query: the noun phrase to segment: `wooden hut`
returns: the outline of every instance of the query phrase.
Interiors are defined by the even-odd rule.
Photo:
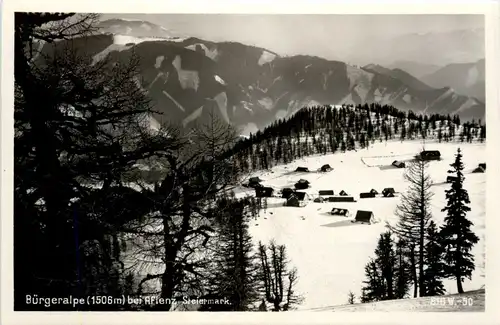
[[[331,213],[331,215],[340,216],[348,217],[349,216],[349,212],[348,209],[338,208],[332,208]]]
[[[373,212],[369,211],[358,210],[356,214],[356,216],[354,222],[360,223],[371,224],[375,222],[375,220]]]
[[[285,206],[294,207],[300,207],[300,201],[297,196],[296,193],[292,193],[286,201],[285,204]]]
[[[405,168],[405,163],[400,161],[395,160],[394,162],[393,160],[392,166],[399,168]]]
[[[294,185],[296,189],[306,189],[308,188],[310,183],[309,182],[309,181],[302,179],[301,179]]]
[[[294,190],[290,188],[284,188],[281,193],[283,195],[280,197],[287,199],[291,196],[290,195],[294,193]]]
[[[256,187],[255,189],[256,193],[256,197],[260,198],[265,197],[272,197],[273,195],[274,189],[270,187]]]
[[[375,196],[375,194],[370,192],[366,192],[364,193],[360,193],[360,198],[374,198]]]
[[[384,188],[384,191],[383,189],[382,193],[384,197],[394,197],[394,194],[395,192],[394,188]]]
[[[328,164],[326,164],[324,165],[320,168],[321,173],[322,172],[327,172],[332,170],[331,166]]]
[[[328,200],[330,202],[356,202],[353,197],[349,196],[336,196],[334,197],[329,197]]]
[[[435,160],[439,160],[441,159],[441,155],[439,151],[435,150],[425,150],[421,152],[419,158],[426,161]]]
[[[307,193],[303,192],[296,191],[295,193],[294,191],[294,195],[296,195],[300,202],[301,201],[305,201],[303,200],[307,197]]]

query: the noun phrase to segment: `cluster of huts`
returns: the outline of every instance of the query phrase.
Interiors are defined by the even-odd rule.
[[[310,182],[305,179],[300,179],[294,184],[294,188],[284,188],[278,193],[281,198],[285,199],[284,206],[295,207],[300,207],[305,205],[305,201],[309,199],[309,195],[305,192],[301,191],[310,188]],[[334,190],[320,190],[314,201],[318,203],[325,202],[356,202],[353,196],[349,195],[345,190],[341,190],[336,196]],[[271,187],[265,186],[261,184],[262,180],[258,177],[252,177],[245,186],[250,187],[255,189],[256,197],[260,198],[269,197],[277,197],[274,194],[275,190]],[[358,210],[352,222],[356,222],[370,224],[376,221],[373,212],[368,211]],[[349,209],[333,207],[331,211],[331,215],[339,216],[350,217]],[[372,198],[380,194],[373,188],[370,192],[360,193],[360,198]],[[394,197],[395,192],[393,188],[385,188],[382,192],[382,197]],[[327,164],[321,167],[318,171],[325,173],[333,169]],[[295,172],[309,172],[308,167],[297,167]]]
[[[279,192],[280,196],[286,200],[285,205],[288,206],[301,206],[300,202],[305,200],[305,198],[309,198],[308,194],[299,190],[304,190],[310,187],[310,181],[303,179],[301,179],[294,184],[294,188],[284,188]],[[328,202],[356,202],[353,196],[349,195],[345,190],[341,190],[336,196],[334,190],[320,190],[317,197],[313,201],[317,203]],[[275,196],[274,194],[275,190],[271,187],[266,187],[261,184],[261,180],[257,177],[252,177],[246,185],[255,189],[256,197],[258,198],[271,197]],[[373,198],[380,195],[377,190],[373,189],[371,191],[360,193],[359,195],[360,199]],[[382,197],[394,197],[395,192],[394,188],[384,188],[381,194]]]
[[[322,167],[318,169],[318,172],[328,172],[333,170],[333,168],[328,164],[324,164],[326,165],[320,166]],[[300,166],[296,168],[295,172],[310,172],[309,168],[307,167]]]
[[[374,189],[370,190],[372,191],[360,193],[360,198],[373,198],[379,195],[379,192]],[[382,191],[382,197],[394,197],[396,192],[395,192],[394,188],[384,188]]]

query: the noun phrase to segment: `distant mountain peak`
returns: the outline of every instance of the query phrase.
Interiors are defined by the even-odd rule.
[[[163,26],[143,20],[120,18],[111,18],[100,22],[98,26],[102,32],[106,32],[114,34],[119,34],[140,37],[149,37],[178,38],[184,38],[187,36],[172,29],[168,29]]]

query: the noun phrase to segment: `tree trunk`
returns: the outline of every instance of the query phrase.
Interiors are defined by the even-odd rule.
[[[415,247],[412,245],[410,248],[410,253],[411,271],[412,281],[414,285],[414,297],[415,299],[418,295],[418,288],[417,275],[415,259]]]
[[[163,217],[163,239],[165,262],[165,269],[161,277],[162,281],[161,288],[161,298],[165,298],[165,304],[162,304],[162,310],[170,310],[171,306],[171,298],[173,298],[174,284],[174,271],[175,252],[171,250],[173,250],[173,245],[170,233],[170,229],[168,221],[168,217]]]
[[[457,286],[458,293],[460,294],[464,293],[464,291],[462,285],[461,276],[456,276]]]
[[[422,297],[426,295],[425,291],[424,278],[424,237],[425,233],[424,222],[424,217],[422,217],[420,223],[420,228],[419,249],[419,280],[418,278],[419,286],[419,296]]]

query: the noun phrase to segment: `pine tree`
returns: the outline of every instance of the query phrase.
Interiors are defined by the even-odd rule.
[[[219,235],[217,239],[217,246],[215,250],[214,263],[214,269],[212,273],[209,290],[212,296],[219,298],[228,298],[230,305],[203,305],[201,310],[206,311],[210,310],[243,311],[249,310],[252,304],[258,301],[258,282],[257,275],[258,261],[255,255],[252,253],[253,249],[252,239],[248,230],[248,219],[259,211],[246,208],[255,205],[251,198],[247,198],[238,200],[233,198],[221,198],[218,203],[218,207],[217,222],[219,226]]]
[[[386,232],[381,234],[375,251],[375,261],[380,271],[380,273],[384,282],[383,284],[384,292],[381,298],[383,300],[390,299],[394,299],[394,277],[395,255],[393,247],[393,241],[391,232]]]
[[[362,282],[366,285],[362,287],[361,302],[364,303],[372,301],[380,301],[384,297],[385,293],[384,285],[382,276],[375,260],[371,259],[365,266],[365,275],[367,279]]]
[[[441,280],[444,274],[444,264],[442,260],[444,251],[441,244],[438,230],[436,224],[431,220],[427,229],[427,242],[425,246],[425,256],[427,267],[424,272],[425,284],[427,295],[431,296],[442,295],[445,293],[445,289]]]
[[[348,304],[354,304],[355,302],[355,294],[351,291],[349,291],[348,296],[348,301],[347,299]]]
[[[394,295],[396,299],[401,299],[405,298],[408,292],[410,283],[411,283],[410,265],[408,261],[409,254],[408,248],[404,240],[399,240],[396,242],[395,255],[395,274]]]
[[[441,210],[447,214],[440,232],[445,251],[444,260],[446,264],[445,269],[445,274],[449,277],[455,277],[457,284],[457,289],[459,293],[464,293],[462,283],[465,277],[470,278],[475,268],[473,255],[470,252],[472,248],[480,239],[471,231],[472,222],[466,218],[466,214],[471,210],[469,206],[470,202],[467,190],[463,187],[464,177],[463,172],[464,166],[462,160],[461,150],[458,148],[454,164],[449,165],[453,168],[447,172],[456,176],[455,180],[451,183],[451,188],[446,190],[447,206]]]

